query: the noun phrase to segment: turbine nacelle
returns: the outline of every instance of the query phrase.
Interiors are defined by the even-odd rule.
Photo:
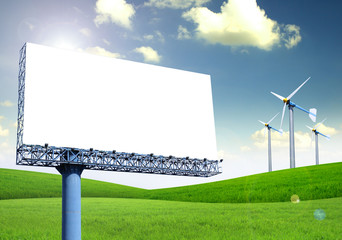
[[[280,113],[277,113],[273,118],[266,123],[260,120],[258,120],[259,122],[265,126],[264,131],[264,135],[266,135],[266,127],[269,131],[269,129],[272,129],[278,132],[282,135],[283,132],[281,128],[280,130],[274,128],[271,126],[270,125],[271,121],[273,121],[273,119]]]
[[[300,86],[287,97],[284,97],[280,95],[273,92],[271,92],[272,94],[278,98],[283,101],[284,105],[283,106],[281,122],[280,126],[280,130],[282,130],[282,126],[284,117],[285,111],[287,105],[291,108],[295,107],[309,114],[309,116],[313,122],[316,122],[316,118],[317,110],[314,108],[310,109],[309,111],[297,105],[293,102],[292,103],[291,99],[299,90],[311,77],[310,77],[304,81]]]
[[[317,124],[313,127],[310,127],[306,125],[306,127],[310,129],[312,132],[312,134],[319,135],[317,134],[324,136],[326,138],[328,139],[326,140],[330,140],[330,136],[329,135],[325,135],[320,132],[317,130],[320,125],[324,123],[323,122],[327,119],[325,118],[323,121]]]

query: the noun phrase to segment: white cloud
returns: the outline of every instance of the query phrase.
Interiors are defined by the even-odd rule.
[[[165,42],[165,38],[164,37],[160,31],[155,31],[155,34],[158,40],[163,43]]]
[[[83,28],[78,31],[84,35],[84,36],[89,37],[91,36],[91,30],[88,28]]]
[[[108,51],[105,49],[98,46],[94,46],[96,47],[91,47],[84,49],[86,50],[80,50],[82,51],[93,54],[98,55],[109,57],[116,58],[122,57],[121,56],[119,53],[115,53]]]
[[[252,150],[251,149],[249,146],[241,146],[240,149],[240,151],[244,152],[248,152]]]
[[[6,107],[10,107],[14,106],[14,103],[10,102],[12,101],[7,100],[6,101],[0,102],[0,106]]]
[[[97,14],[96,18],[94,20],[95,24],[98,26],[101,24],[111,22],[123,27],[130,29],[132,28],[132,24],[131,22],[132,18],[135,14],[135,11],[133,5],[129,4],[124,0],[97,0],[95,10]]]
[[[153,35],[149,34],[150,35],[145,35],[142,37],[146,40],[151,40],[155,37]]]
[[[191,34],[190,33],[187,29],[188,28],[186,28],[181,25],[179,25],[178,28],[177,32],[178,31],[177,39],[181,40],[182,39],[189,39],[191,38]]]
[[[0,124],[0,136],[5,137],[3,136],[8,136],[9,134],[9,130],[8,129],[4,129]]]
[[[272,131],[271,134],[271,141],[272,147],[276,147],[280,148],[289,147],[289,132],[285,132],[281,135],[277,132]],[[302,148],[300,149],[302,149],[310,147],[312,141],[311,136],[309,132],[305,132],[297,131],[299,132],[295,132],[295,141],[296,149]],[[266,148],[268,147],[268,143],[267,132],[265,137],[264,132],[264,128],[260,130],[259,130],[254,133],[253,133],[251,137],[254,142],[253,144],[257,147],[260,148]]]
[[[306,150],[314,146],[314,139],[312,134],[308,128],[308,131],[303,132],[301,131],[295,131],[295,146],[297,150]],[[272,131],[271,134],[271,143],[272,147],[281,148],[289,148],[289,132],[284,132],[282,136],[278,132]],[[264,128],[253,133],[251,137],[253,141],[253,145],[260,149],[264,149],[268,147],[267,131],[265,136],[264,133]],[[338,132],[334,127],[328,127],[323,124],[321,124],[318,129],[322,134],[328,135],[332,136],[337,134]]]
[[[150,47],[143,46],[135,49],[134,50],[135,52],[140,53],[144,56],[144,61],[147,62],[154,62],[156,63],[160,62],[161,58],[161,57],[156,50],[155,50]]]
[[[282,34],[283,40],[285,43],[285,47],[289,49],[295,46],[301,41],[300,28],[299,26],[293,25],[287,24],[289,25],[285,25],[284,29],[285,33]]]
[[[144,40],[148,40],[148,41],[156,39],[154,40],[156,40],[163,43],[165,42],[165,39],[163,35],[160,31],[156,30],[155,32],[154,30],[154,34],[147,34],[143,36]]]
[[[325,135],[331,135],[329,136],[336,135],[338,132],[335,128],[326,126],[327,125],[322,124],[316,129],[320,132]]]
[[[9,129],[4,129],[0,124],[0,136],[4,137],[9,135]],[[0,115],[0,121],[4,119],[5,119],[5,117]]]
[[[268,18],[264,10],[258,6],[256,0],[229,0],[229,2],[225,3],[221,6],[221,12],[215,13],[204,7],[195,7],[184,13],[183,16],[187,21],[192,21],[197,25],[196,32],[197,38],[203,39],[212,44],[219,44],[236,47],[243,46],[251,46],[266,50],[271,50],[273,46],[281,45],[282,40],[287,48],[291,48],[299,43],[301,39],[298,26],[294,25],[280,25],[274,20]]]
[[[145,3],[145,6],[151,6],[159,8],[167,8],[180,9],[184,9],[188,8],[192,6],[197,6],[195,7],[201,6],[206,3],[210,1],[211,0],[150,0],[150,1]]]

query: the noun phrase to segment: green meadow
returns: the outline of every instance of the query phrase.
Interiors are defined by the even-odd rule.
[[[342,198],[336,198],[320,200],[313,200],[296,203],[287,202],[277,203],[200,203],[156,200],[113,198],[82,198],[82,239],[133,239],[258,239],[308,239],[312,240],[325,239],[341,239],[342,233]],[[61,198],[43,198],[41,199],[24,199],[0,200],[0,239],[61,239]],[[323,209],[326,215],[325,219],[317,220],[314,216],[314,212],[318,209]]]
[[[125,198],[153,199],[160,200],[197,202],[224,203],[274,202],[286,202],[290,200],[291,196],[295,194],[299,196],[300,200],[309,200],[342,197],[342,163],[327,164],[289,169],[259,174],[216,182],[182,187],[151,190],[140,189],[121,185],[86,179],[82,179],[82,197]],[[0,199],[44,198],[55,197],[61,197],[61,176],[59,175],[6,169],[0,169]]]
[[[331,239],[342,240],[342,162],[284,170],[210,183],[174,188],[147,190],[86,179],[82,179],[82,239],[311,239]],[[6,169],[0,169],[0,239],[61,239],[61,176],[58,175]],[[290,202],[293,195],[299,196],[300,201]]]

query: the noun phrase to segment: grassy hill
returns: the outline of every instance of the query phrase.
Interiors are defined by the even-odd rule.
[[[150,239],[254,239],[258,240],[279,239],[339,239],[342,235],[342,163],[329,164],[277,171],[211,183],[166,189],[147,190],[86,179],[82,179],[82,239]],[[0,169],[0,239],[61,239],[61,175],[4,169]],[[302,200],[298,203],[290,203],[290,197],[296,193]]]
[[[323,240],[340,240],[342,235],[342,198],[303,201],[297,204],[289,202],[265,203],[244,203],[240,204],[226,203],[209,203],[166,201],[141,199],[108,198],[82,198],[82,240],[109,240],[113,239],[132,240],[185,240],[210,239],[219,240],[223,239],[240,240]],[[61,213],[62,203],[61,198],[38,198],[34,199],[0,200],[0,240],[6,240],[22,239],[47,240],[61,239]],[[319,209],[323,210],[326,215],[324,219],[318,220],[314,214]]]
[[[243,177],[210,183],[181,187],[165,189],[150,190],[148,197],[153,199],[174,200],[183,201],[221,203],[270,202],[283,202],[290,201],[291,195],[298,195],[301,200],[308,200],[329,198],[338,197],[342,197],[342,163],[334,163],[315,166],[302,167],[293,169],[289,169],[259,174]]]
[[[239,178],[203,184],[164,189],[148,190],[86,179],[82,179],[82,197],[130,198],[167,200],[176,201],[220,203],[272,202],[286,202],[290,200],[291,196],[295,194],[299,196],[300,200],[308,200],[338,197],[342,197],[342,163],[333,163],[316,166],[303,167],[253,175]],[[0,169],[0,199],[36,198],[57,197],[61,197],[61,176],[59,175],[4,169]]]
[[[8,169],[0,169],[0,199],[9,199],[32,198],[39,198],[62,197],[62,179],[61,175],[52,174]],[[81,179],[82,193],[82,197],[99,197],[122,198],[141,198],[142,193],[148,191],[146,190],[122,185],[86,179]]]

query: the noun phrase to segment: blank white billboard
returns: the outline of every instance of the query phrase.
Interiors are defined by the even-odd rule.
[[[80,52],[59,49],[28,43],[26,49],[26,66],[25,89],[24,124],[23,143],[43,145],[48,142],[49,146],[83,148],[92,148],[100,150],[116,150],[122,152],[132,152],[145,154],[152,153],[156,155],[171,155],[179,157],[185,157],[217,159],[216,139],[210,75],[201,74],[118,59],[92,55]]]

